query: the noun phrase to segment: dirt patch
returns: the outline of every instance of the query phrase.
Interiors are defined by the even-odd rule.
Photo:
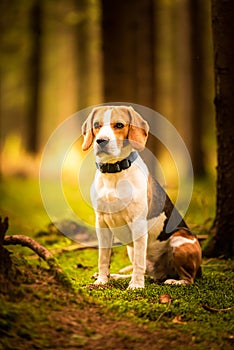
[[[176,348],[181,345],[188,346],[193,341],[189,337],[177,332],[168,330],[150,331],[146,325],[137,324],[126,319],[118,319],[116,314],[107,314],[105,309],[97,304],[86,300],[80,294],[75,294],[63,287],[46,271],[39,269],[23,272],[14,283],[1,279],[1,285],[0,308],[1,312],[0,319],[0,349],[4,350],[11,349],[25,350],[28,349],[75,349],[79,348],[90,349],[164,349],[170,347]]]
[[[68,308],[66,317],[60,312],[52,315],[53,320],[51,321],[56,325],[62,325],[62,333],[58,329],[52,332],[54,338],[53,343],[54,348],[57,349],[63,347],[72,349],[78,347],[85,347],[85,349],[161,349],[171,346],[175,343],[178,345],[181,344],[188,345],[188,339],[176,339],[172,340],[168,339],[168,334],[159,332],[153,333],[148,330],[144,325],[140,326],[125,320],[118,320],[114,319],[113,315],[105,315],[94,306],[77,311]]]

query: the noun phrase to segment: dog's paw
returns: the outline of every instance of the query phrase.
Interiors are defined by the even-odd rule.
[[[132,277],[132,275],[128,274],[125,275],[121,274],[111,274],[110,277],[110,279],[117,280],[123,279],[127,279]]]
[[[185,280],[179,280],[171,279],[167,279],[164,283],[164,284],[171,285],[185,285],[189,284],[189,282]]]
[[[144,281],[145,283],[144,275],[133,275],[128,287],[128,289],[140,289],[144,288],[144,283],[145,285]]]
[[[144,283],[130,283],[127,289],[130,290],[139,289],[143,289],[144,287]]]
[[[107,277],[101,277],[103,278],[98,277],[96,281],[95,280],[94,285],[104,285],[108,283],[109,282],[109,278]]]
[[[95,272],[92,276],[91,278],[94,279],[98,279],[99,274],[97,273],[99,272]]]

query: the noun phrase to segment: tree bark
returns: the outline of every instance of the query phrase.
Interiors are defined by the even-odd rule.
[[[205,99],[206,93],[205,89],[206,85],[205,59],[205,55],[207,51],[206,47],[207,43],[204,42],[207,36],[206,33],[206,29],[207,17],[204,16],[206,3],[202,0],[198,0],[194,1],[190,1],[189,3],[191,30],[190,36],[191,60],[191,139],[190,152],[195,176],[204,176],[206,172],[204,160],[203,141],[202,137],[203,133],[204,121],[206,117],[205,112],[206,114]]]
[[[222,255],[226,257],[233,257],[234,253],[234,231],[233,227],[234,221],[234,193],[233,189],[234,169],[233,125],[234,105],[233,91],[234,73],[234,48],[233,44],[234,32],[233,0],[212,0],[212,22],[214,46],[215,68],[215,95],[216,118],[218,152],[217,178],[216,216],[213,224],[214,236],[205,253],[210,256],[218,256]]]
[[[39,99],[40,97],[40,90],[41,68],[42,44],[42,5],[40,0],[36,0],[32,7],[30,17],[31,41],[31,54],[29,58],[28,67],[29,93],[29,103],[27,121],[27,126],[28,128],[26,144],[27,150],[32,153],[37,153],[39,146],[39,137],[40,103]]]
[[[102,0],[103,19],[102,23],[103,35],[103,62],[104,84],[104,97],[107,102],[115,102],[117,101],[138,103],[153,108],[154,106],[154,76],[153,71],[154,67],[153,50],[153,30],[152,26],[154,14],[152,10],[153,2],[150,0],[144,1],[138,0],[114,1]]]
[[[103,15],[102,20],[103,56],[103,80],[104,102],[125,102],[139,104],[154,109],[155,95],[154,84],[155,80],[154,67],[155,64],[154,59],[154,33],[155,29],[154,24],[154,0],[127,0],[123,1],[113,0],[102,0],[102,11]],[[146,146],[154,153],[156,148],[154,136],[150,135]],[[152,156],[148,154],[145,158],[152,172],[154,172],[154,161]]]
[[[12,269],[12,262],[10,256],[10,252],[6,249],[3,246],[5,235],[7,231],[9,225],[8,222],[8,218],[5,218],[3,221],[1,217],[0,218],[0,274],[3,274],[7,276],[9,275]]]
[[[77,101],[79,109],[83,109],[100,101],[102,96],[101,92],[102,83],[100,74],[101,70],[100,55],[99,50],[101,50],[99,20],[99,1],[85,0],[73,0],[75,11],[79,14],[80,18],[76,26],[77,67],[78,91]]]

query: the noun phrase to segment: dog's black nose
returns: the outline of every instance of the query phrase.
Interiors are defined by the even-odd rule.
[[[107,139],[97,139],[96,141],[101,148],[103,148],[108,144],[109,140]]]

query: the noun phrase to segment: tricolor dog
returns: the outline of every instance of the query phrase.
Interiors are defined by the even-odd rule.
[[[167,284],[189,284],[194,282],[195,277],[201,273],[201,248],[195,235],[191,232],[163,189],[156,180],[152,178],[146,165],[138,153],[144,149],[147,140],[149,129],[148,123],[131,107],[124,106],[102,106],[93,109],[82,127],[82,133],[84,137],[82,148],[86,152],[93,144],[96,157],[97,170],[91,192],[92,203],[96,214],[96,229],[99,246],[99,261],[98,266],[99,270],[95,285],[107,284],[110,278],[122,278],[131,277],[128,289],[144,288],[144,279],[145,273],[156,281],[161,281]],[[128,253],[132,266],[132,275],[110,275],[110,265],[111,249],[114,235],[127,246]]]

